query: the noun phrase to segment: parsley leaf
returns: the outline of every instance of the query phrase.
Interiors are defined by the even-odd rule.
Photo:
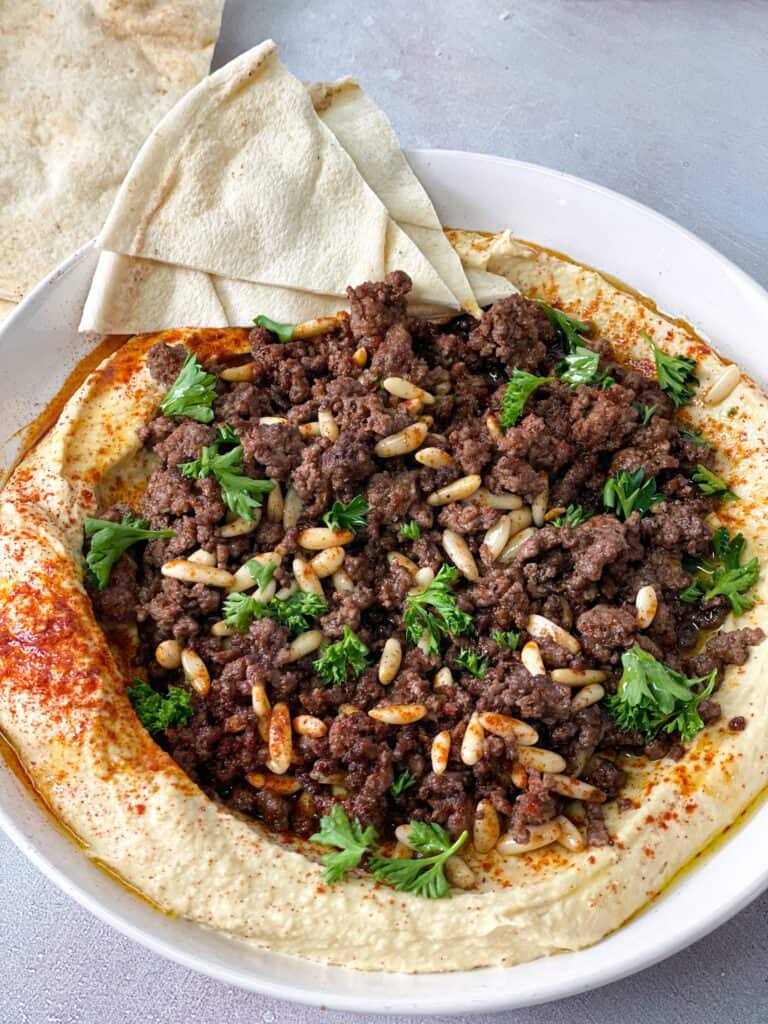
[[[421,528],[417,522],[413,520],[406,523],[401,524],[399,531],[399,536],[414,541],[418,540],[421,535]]]
[[[641,417],[641,426],[647,426],[650,422],[651,418],[658,408],[656,404],[648,406],[636,401],[635,400],[632,404]]]
[[[716,678],[716,669],[707,677],[688,678],[676,671],[665,666],[635,643],[630,649],[622,654],[622,673],[616,693],[605,699],[605,708],[622,729],[641,731],[648,740],[652,739],[660,732],[678,732],[682,740],[690,740],[705,726],[698,712],[698,704],[712,693]]]
[[[521,633],[515,630],[502,631],[496,630],[491,633],[491,638],[500,646],[506,646],[512,651],[516,650],[519,645]]]
[[[702,493],[708,496],[719,497],[725,500],[738,500],[738,496],[728,488],[727,484],[717,475],[702,464],[698,464],[696,470],[692,476],[693,482],[697,484]]]
[[[677,408],[690,402],[699,383],[698,379],[695,375],[696,361],[686,356],[674,356],[664,353],[647,333],[641,332],[642,337],[653,347],[659,387],[668,394]]]
[[[357,495],[350,502],[346,503],[336,500],[329,511],[323,517],[323,521],[327,527],[337,530],[348,530],[353,532],[357,529],[367,527],[366,517],[369,511],[369,507],[362,495]]]
[[[611,386],[614,382],[610,375],[599,369],[600,354],[582,345],[573,347],[570,353],[566,355],[564,361],[558,366],[557,371],[560,375],[561,380],[575,388],[581,385],[601,386],[605,388]]]
[[[320,656],[313,662],[313,666],[324,681],[328,684],[340,685],[346,682],[350,669],[355,675],[359,675],[368,665],[369,649],[349,626],[345,625],[342,639],[325,647]]]
[[[325,601],[317,595],[299,591],[284,599],[274,598],[265,605],[246,593],[232,593],[227,596],[223,604],[224,620],[227,625],[241,632],[245,632],[253,620],[268,617],[287,626],[295,634],[303,632],[310,628],[311,620],[326,612],[328,607]]]
[[[282,323],[275,321],[264,315],[258,315],[253,321],[256,325],[264,328],[276,335],[281,342],[285,343],[292,342],[296,324],[288,323]]]
[[[217,396],[215,375],[205,372],[194,354],[190,353],[186,357],[178,376],[168,392],[160,403],[162,414],[168,417],[187,417],[201,423],[210,423],[214,417],[212,405]]]
[[[699,560],[697,578],[679,595],[686,603],[694,603],[701,599],[708,600],[716,596],[723,596],[728,599],[735,615],[740,615],[752,608],[756,601],[756,595],[747,593],[758,581],[760,573],[759,559],[754,557],[742,565],[743,552],[746,542],[741,532],[731,539],[725,526],[716,530],[713,540],[713,546],[717,561]]]
[[[487,657],[481,657],[474,651],[465,648],[461,648],[455,658],[455,663],[477,678],[484,679],[490,666],[490,659]]]
[[[536,389],[552,381],[553,377],[538,377],[524,371],[515,369],[502,400],[500,419],[500,425],[505,431],[517,423],[522,416],[526,402]]]
[[[132,519],[125,515],[121,523],[87,517],[84,521],[84,530],[86,535],[91,537],[91,543],[86,558],[87,566],[94,578],[98,589],[103,590],[108,583],[112,569],[115,564],[130,546],[144,540],[173,538],[176,532],[172,530],[149,530],[147,519]]]
[[[391,794],[396,797],[401,796],[406,790],[415,786],[417,781],[409,769],[405,769],[399,774],[390,788]]]
[[[552,323],[559,338],[564,341],[568,350],[572,351],[581,345],[582,341],[581,335],[590,334],[590,324],[569,316],[562,311],[548,305],[538,299],[538,303]]]
[[[664,499],[664,495],[656,491],[656,482],[654,477],[645,478],[644,470],[640,468],[632,472],[621,470],[614,476],[608,477],[603,487],[602,498],[605,507],[628,520],[634,510],[641,516],[648,512],[653,506]]]
[[[321,857],[325,868],[325,880],[329,883],[337,882],[344,877],[348,870],[357,867],[365,854],[371,851],[377,842],[377,831],[371,826],[363,829],[358,820],[350,821],[341,804],[334,804],[330,814],[321,818],[319,831],[310,837],[310,841],[327,846],[338,848],[337,852],[330,852]]]
[[[711,450],[714,450],[714,446],[702,436],[702,434],[690,428],[682,428],[678,428],[681,435],[687,438],[697,445],[705,447]]]
[[[557,527],[561,527],[567,523],[574,529],[591,518],[592,513],[584,509],[583,506],[570,504],[565,511],[551,520],[548,525]]]
[[[422,856],[414,859],[390,858],[375,853],[370,857],[369,868],[375,877],[394,886],[399,891],[411,892],[429,898],[444,898],[450,896],[450,889],[444,870],[445,862],[467,842],[468,834],[465,830],[452,844],[449,834],[439,825],[433,823],[411,822],[409,841]]]
[[[406,629],[406,638],[410,643],[418,644],[425,633],[428,639],[428,650],[430,654],[439,654],[442,639],[449,635],[462,635],[472,628],[472,619],[470,615],[460,610],[451,589],[460,574],[451,566],[443,565],[427,588],[419,593],[409,595],[406,599],[404,622]],[[428,608],[435,608],[434,613]]]
[[[182,475],[188,478],[208,478],[212,476],[220,483],[222,498],[229,509],[237,516],[247,521],[254,521],[253,511],[261,506],[261,497],[273,490],[275,485],[273,481],[255,479],[245,474],[243,467],[243,450],[238,437],[229,424],[217,430],[216,439],[212,445],[202,448],[201,459],[178,464]],[[227,451],[222,451],[223,446],[235,445]]]
[[[160,732],[175,724],[186,725],[192,716],[191,697],[190,693],[178,687],[169,687],[166,697],[153,689],[143,680],[136,678],[133,686],[126,689],[129,699],[140,721],[147,731],[151,733]]]
[[[260,590],[263,590],[271,580],[277,566],[275,562],[267,560],[261,560],[254,558],[246,562],[246,567],[253,580],[257,583]]]

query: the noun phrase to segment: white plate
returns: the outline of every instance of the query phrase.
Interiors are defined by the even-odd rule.
[[[17,845],[49,878],[103,920],[162,955],[217,979],[279,998],[364,1013],[443,1014],[500,1010],[543,1002],[600,986],[659,961],[699,938],[738,911],[768,886],[768,805],[761,808],[731,838],[622,929],[594,947],[514,967],[435,975],[397,976],[355,972],[275,955],[154,911],[91,864],[38,807],[12,772],[0,767],[0,822]],[[720,350],[759,379],[765,378],[761,354],[768,314],[768,295],[741,271],[694,236],[649,209],[596,185],[533,165],[470,153],[418,150],[408,156],[435,201],[444,224],[490,230],[510,227],[518,234],[606,270],[655,299],[662,310],[689,320]],[[88,245],[49,277],[19,306],[0,332],[0,468],[9,465],[19,445],[10,435],[43,408],[87,349],[75,330],[95,262],[95,251]]]

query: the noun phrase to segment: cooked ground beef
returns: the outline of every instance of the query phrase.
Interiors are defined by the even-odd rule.
[[[691,581],[690,557],[712,556],[711,500],[701,495],[689,476],[711,453],[679,432],[671,400],[649,376],[613,363],[605,340],[592,341],[614,385],[570,387],[556,377],[564,348],[542,306],[517,295],[498,302],[477,322],[463,315],[442,326],[406,316],[409,279],[399,272],[349,290],[351,315],[325,336],[286,345],[260,326],[250,332],[253,382],[218,383],[213,424],[159,416],[141,430],[141,441],[159,460],[137,511],[153,529],[173,529],[176,536],[134,548],[115,564],[107,588],[92,592],[97,613],[107,620],[139,625],[139,660],[157,688],[183,684],[177,670],[162,669],[152,656],[159,641],[175,638],[201,655],[212,679],[208,695],[192,694],[192,720],[157,737],[177,761],[210,795],[277,830],[311,834],[335,801],[386,836],[402,821],[438,821],[454,836],[471,826],[478,799],[489,799],[506,830],[519,842],[567,808],[549,773],[518,768],[518,740],[487,733],[478,763],[465,764],[461,745],[473,713],[500,714],[525,721],[537,731],[538,746],[562,756],[569,772],[598,787],[607,802],[620,798],[625,776],[616,756],[625,751],[651,758],[683,756],[677,736],[620,729],[601,701],[574,711],[574,688],[552,679],[554,669],[599,670],[608,694],[615,692],[625,651],[636,645],[689,677],[722,676],[725,665],[744,663],[762,631],[747,628],[700,638],[721,624],[729,607],[724,597],[688,602],[680,596]],[[339,574],[322,580],[328,607],[310,624],[334,642],[353,629],[369,651],[367,666],[328,686],[313,665],[318,653],[292,660],[290,628],[266,616],[222,637],[211,630],[222,617],[223,590],[162,576],[162,564],[202,549],[219,568],[235,572],[258,553],[278,552],[275,589],[290,587],[304,527],[318,526],[334,502],[349,502],[359,494],[369,506],[364,527],[356,526]],[[276,504],[261,510],[251,531],[232,538],[223,529],[229,514],[217,479],[182,476],[178,464],[197,459],[227,422],[240,438],[246,474],[275,481],[303,502],[298,522],[285,526]],[[407,639],[403,612],[417,569],[434,573],[449,561],[442,543],[445,529],[462,537],[478,567],[452,587],[458,611],[471,617],[472,633],[441,637],[440,654],[426,653]],[[294,735],[291,769],[298,792],[285,795],[259,783],[270,767],[270,747],[253,705],[253,687],[263,687],[271,704],[286,702],[291,716],[310,715],[320,720],[313,735]],[[581,523],[549,521],[498,556],[485,535],[507,515],[488,494],[518,495],[522,504],[547,495],[549,508],[581,505],[589,517]],[[601,494],[608,474],[639,469],[652,476],[661,497],[646,514],[622,519],[602,505]],[[382,458],[374,452],[378,441],[414,423],[419,415],[428,416],[424,446],[443,449],[453,461],[436,470],[405,456]],[[487,413],[500,413],[508,377],[517,369],[554,378],[531,396],[520,419],[499,436]],[[543,671],[524,666],[520,651],[532,613],[578,636],[578,651],[539,637]],[[184,359],[183,349],[157,344],[148,354],[151,375],[170,387]],[[433,491],[469,474],[479,474],[483,488],[463,500],[435,506],[427,501]],[[383,686],[375,666],[389,637],[399,640],[404,656],[395,679]],[[433,395],[424,406],[395,397],[380,385],[388,375],[405,378]],[[409,724],[385,724],[367,714],[374,706],[420,705],[423,716]],[[586,839],[593,845],[611,843],[600,802],[585,804]],[[659,606],[651,626],[639,627],[634,598],[643,586],[653,588]],[[432,742],[439,731],[452,738],[444,771],[433,772]],[[339,434],[324,437],[298,427],[316,422],[321,411],[331,412]],[[705,725],[722,714],[715,696],[697,707]],[[515,531],[530,526],[530,514],[512,509]],[[117,506],[103,514],[116,521],[131,510]],[[746,720],[737,715],[728,728],[741,731]]]

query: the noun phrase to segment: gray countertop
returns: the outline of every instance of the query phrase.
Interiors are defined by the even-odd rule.
[[[390,116],[404,146],[430,146],[491,152],[548,165],[604,184],[650,205],[697,233],[768,286],[768,3],[752,0],[465,0],[316,0],[228,0],[215,61],[217,66],[267,36],[277,39],[286,63],[303,79],[318,80],[354,73]],[[8,1024],[150,1024],[156,1022],[248,1024],[346,1022],[353,1016],[277,1002],[221,985],[164,961],[109,929],[56,890],[0,835],[0,1019]],[[650,970],[587,995],[536,1008],[476,1019],[511,1024],[640,1024],[763,1024],[768,1018],[768,894],[708,938]]]

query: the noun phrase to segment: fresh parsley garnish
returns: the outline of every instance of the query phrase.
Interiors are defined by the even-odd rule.
[[[253,322],[257,325],[270,331],[277,336],[281,343],[285,343],[292,342],[296,324],[288,323],[282,323],[275,321],[264,315],[260,315],[255,317]]]
[[[716,678],[716,668],[709,676],[689,678],[664,665],[636,644],[622,654],[622,673],[616,693],[605,699],[606,709],[622,729],[641,731],[648,741],[663,731],[668,733],[677,732],[684,741],[691,739],[705,726],[698,712],[699,703],[712,693]]]
[[[521,636],[520,632],[513,630],[502,631],[496,630],[491,633],[492,639],[500,646],[505,646],[513,651],[518,648]]]
[[[407,523],[400,524],[399,532],[399,536],[414,541],[418,540],[421,535],[421,527],[416,521],[412,520]]]
[[[397,777],[390,788],[390,792],[393,796],[397,797],[401,795],[407,790],[416,785],[417,781],[409,769],[404,769]]]
[[[350,821],[341,804],[334,804],[330,814],[321,818],[319,831],[310,837],[310,841],[332,847],[338,847],[337,851],[325,854],[322,859],[325,869],[325,880],[329,883],[335,883],[344,877],[348,871],[358,866],[365,855],[371,852],[377,842],[377,831],[371,826],[363,829],[358,820]]]
[[[564,342],[569,352],[582,345],[582,336],[590,333],[590,324],[569,316],[562,311],[550,306],[539,299],[538,303],[546,314],[555,328],[557,335]]]
[[[604,506],[626,520],[636,510],[641,517],[654,506],[664,499],[664,495],[657,491],[655,477],[645,478],[644,469],[640,468],[632,472],[621,470],[614,476],[608,477],[603,487],[602,498]]]
[[[214,417],[212,406],[216,398],[216,375],[205,372],[194,354],[190,353],[186,357],[178,376],[168,392],[160,403],[162,414],[168,417],[187,417],[201,423],[210,423]]]
[[[187,725],[192,715],[191,696],[189,692],[177,687],[169,687],[166,697],[153,689],[143,680],[136,678],[133,686],[126,689],[129,699],[140,721],[147,731],[151,733],[161,732],[174,724]]]
[[[84,530],[86,535],[91,537],[90,548],[86,556],[86,562],[99,590],[103,590],[107,585],[113,567],[128,548],[140,541],[171,538],[175,536],[175,530],[148,530],[148,520],[134,519],[126,515],[120,523],[88,517],[84,521]]]
[[[684,356],[674,356],[664,353],[647,333],[641,332],[642,336],[653,348],[659,387],[668,394],[677,408],[690,402],[699,383],[698,379],[695,375],[696,363],[694,359]]]
[[[419,593],[409,595],[406,599],[404,622],[406,630],[406,638],[410,643],[418,644],[423,635],[427,636],[429,654],[439,655],[441,642],[448,635],[460,635],[469,631],[473,625],[471,616],[459,609],[451,589],[460,574],[454,567],[443,565],[427,588]]]
[[[695,603],[701,599],[708,600],[717,596],[723,596],[728,599],[735,615],[740,615],[752,608],[757,600],[756,595],[747,593],[758,581],[760,573],[759,559],[754,557],[742,565],[742,558],[746,541],[741,532],[731,539],[726,527],[719,527],[712,538],[716,561],[701,559],[697,564],[697,577],[680,594],[680,598],[687,603]]]
[[[477,678],[484,679],[490,666],[490,659],[487,657],[480,657],[477,652],[466,648],[461,648],[455,658],[455,663]]]
[[[320,656],[313,663],[314,668],[326,684],[340,685],[346,682],[350,671],[355,675],[359,675],[368,665],[369,649],[349,626],[344,625],[343,638],[325,647]]]
[[[552,381],[553,377],[538,377],[524,371],[516,369],[512,375],[502,400],[500,422],[501,427],[506,430],[516,424],[522,416],[526,402],[536,389]]]
[[[702,493],[709,496],[722,498],[724,500],[738,500],[738,496],[732,491],[728,487],[724,480],[717,475],[702,464],[698,464],[696,469],[692,476],[693,482],[697,484]]]
[[[641,426],[647,426],[650,422],[651,418],[658,408],[656,404],[648,406],[636,401],[635,400],[632,404],[641,417]]]
[[[277,567],[276,563],[272,561],[261,561],[254,558],[246,562],[246,567],[253,580],[257,583],[260,590],[263,590],[270,582]]]
[[[693,442],[694,444],[705,447],[713,451],[715,446],[705,439],[701,433],[689,428],[684,428],[679,428],[679,433]]]
[[[599,386],[605,388],[609,387],[615,383],[610,375],[599,369],[600,354],[582,345],[577,345],[566,355],[564,361],[557,367],[561,380],[575,388],[580,385]]]
[[[243,449],[233,429],[228,425],[217,428],[217,435],[213,444],[203,448],[200,459],[179,464],[182,475],[189,478],[216,478],[221,488],[222,498],[229,509],[237,516],[247,521],[253,521],[255,509],[261,506],[261,497],[274,489],[275,483],[270,480],[255,479],[245,474],[243,467]]]
[[[230,593],[224,601],[223,610],[226,624],[240,632],[245,632],[254,620],[269,617],[284,625],[295,634],[303,632],[310,628],[311,620],[326,612],[328,608],[327,604],[319,595],[297,592],[285,599],[275,598],[266,603],[256,601],[254,597],[244,593]]]
[[[336,500],[329,511],[323,516],[323,521],[328,528],[338,530],[347,530],[354,532],[358,529],[366,527],[367,523],[366,517],[369,511],[369,507],[362,495],[357,495],[350,502],[346,503]]]
[[[586,510],[580,505],[569,504],[564,512],[556,516],[550,521],[549,525],[557,527],[562,527],[567,523],[574,529],[591,518],[592,513]]]
[[[413,859],[391,858],[374,853],[369,859],[369,870],[380,880],[392,885],[399,891],[411,892],[429,898],[443,898],[450,895],[450,889],[444,870],[446,861],[457,852],[467,840],[468,834],[465,830],[454,843],[445,829],[436,823],[411,822],[409,842],[421,856]]]

